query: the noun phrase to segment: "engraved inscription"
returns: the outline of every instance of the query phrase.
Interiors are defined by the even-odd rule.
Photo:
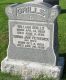
[[[35,6],[31,7],[33,6],[26,6],[28,7],[24,7],[18,8],[16,9],[17,13],[17,16],[19,16],[23,14],[30,14],[28,13],[33,14],[35,13],[43,16],[44,18],[46,14],[46,10],[38,7],[33,7]]]
[[[49,46],[50,48],[50,30],[45,26],[29,25],[26,25],[19,24],[15,25],[12,29],[14,30],[12,30],[13,36],[13,44],[17,47],[27,48],[40,49],[46,50]]]

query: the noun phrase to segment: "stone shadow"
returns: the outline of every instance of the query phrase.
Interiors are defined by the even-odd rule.
[[[64,66],[63,75],[62,76],[63,80],[66,78],[66,53],[62,53],[61,55],[60,53],[60,57],[64,57]]]
[[[61,9],[61,14],[66,13],[66,9]]]

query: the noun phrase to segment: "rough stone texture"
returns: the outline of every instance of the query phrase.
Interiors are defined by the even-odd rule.
[[[48,77],[52,77],[58,79],[56,80],[60,80],[59,79],[62,75],[61,74],[63,70],[64,64],[64,58],[62,57],[60,57],[58,61],[58,62],[57,66],[52,66],[44,64],[32,62],[24,61],[20,61],[12,59],[5,58],[2,62],[1,65],[1,71],[4,72],[11,73],[12,75],[15,74],[16,75],[17,74],[22,76],[26,78],[25,79],[27,78],[31,78],[35,76],[37,76],[41,74],[47,75]]]
[[[54,6],[51,5],[46,3],[36,3],[32,1],[33,2],[22,3],[24,4],[19,4],[11,5],[6,8],[6,13],[9,18],[9,41],[8,54],[8,58],[11,59],[22,60],[35,62],[44,63],[52,65],[56,65],[57,64],[58,54],[58,34],[57,21],[56,19],[59,13],[59,6],[56,5]],[[37,27],[39,29],[36,29]],[[28,31],[25,30],[29,29],[28,30]],[[33,29],[34,27],[35,29]],[[43,28],[45,29],[42,29]],[[21,31],[22,30],[24,31]]]

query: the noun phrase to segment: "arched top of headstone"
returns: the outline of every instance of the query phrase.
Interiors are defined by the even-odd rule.
[[[58,5],[53,6],[49,4],[44,2],[42,4],[41,2],[38,1],[40,0],[35,0],[37,1],[40,3],[38,3],[34,1],[29,2],[21,4],[17,4],[11,5],[6,8],[6,13],[8,16],[10,20],[18,20],[31,21],[45,22],[49,22],[47,21],[51,22],[55,22],[54,21],[57,17],[59,13],[60,12],[59,7]],[[43,0],[41,0],[41,1],[42,1]]]
[[[41,0],[32,0],[36,3],[43,3],[45,1]]]

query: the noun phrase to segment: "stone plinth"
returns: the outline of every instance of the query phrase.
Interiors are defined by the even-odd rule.
[[[1,66],[1,70],[2,72],[11,73],[13,75],[17,75],[17,74],[22,76],[23,77],[31,78],[35,76],[37,77],[38,76],[41,74],[47,75],[48,77],[52,77],[57,79],[55,80],[60,80],[60,77],[63,75],[61,75],[63,70],[64,62],[64,58],[62,57],[60,57],[58,61],[58,62],[57,66],[52,66],[44,64],[33,62],[24,61],[20,60],[22,61],[18,60],[10,59],[6,58],[2,61]]]

